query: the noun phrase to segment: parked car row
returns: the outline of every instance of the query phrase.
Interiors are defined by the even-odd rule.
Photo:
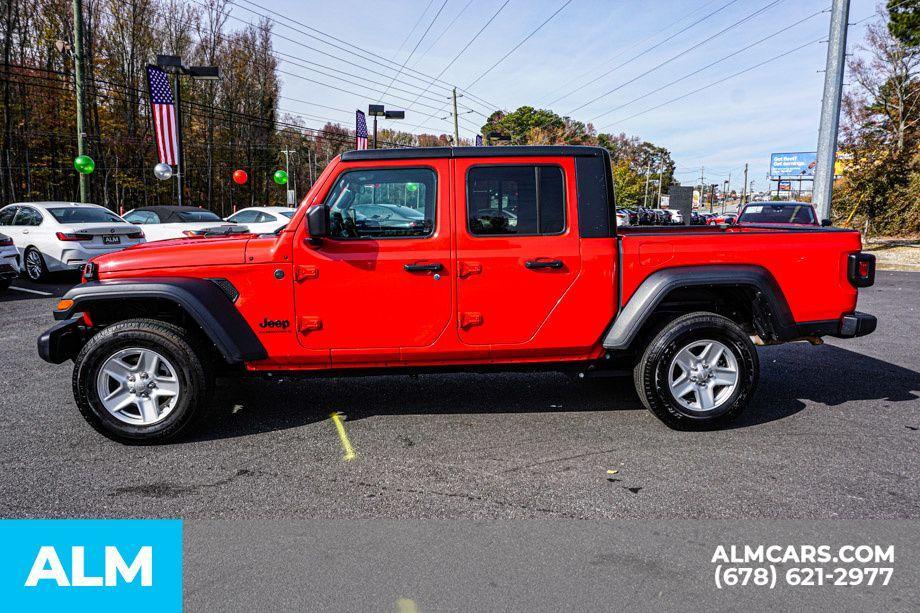
[[[211,211],[196,207],[156,206],[135,208],[121,217],[108,209],[94,204],[66,202],[23,202],[0,207],[0,290],[7,288],[14,277],[22,273],[34,281],[44,280],[52,272],[77,269],[94,257],[152,241],[187,238],[198,238],[243,233],[272,233],[287,223],[295,209],[284,207],[254,207],[241,210],[224,220]]]
[[[616,210],[617,226],[658,225],[666,225],[683,224],[683,219],[682,214],[679,210],[665,209],[652,209],[640,207],[636,208],[621,208]]]

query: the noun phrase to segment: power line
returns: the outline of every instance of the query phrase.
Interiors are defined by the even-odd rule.
[[[631,79],[626,81],[615,87],[571,110],[569,115],[605,97],[642,78],[677,59],[712,41],[716,38],[736,27],[746,22],[779,3],[784,0],[775,0],[743,18],[733,23],[712,35],[674,55]]]
[[[549,104],[553,104],[568,97],[573,94],[593,84],[619,69],[631,63],[637,59],[647,54],[678,36],[689,30],[739,1],[737,0],[730,0],[730,1],[678,31],[652,46],[647,48],[587,82],[581,86],[550,102]]]
[[[500,64],[538,32],[557,15],[570,4],[573,0],[567,0],[558,9],[536,28],[484,72],[466,86],[466,89],[469,89],[492,71],[496,67]]]
[[[771,34],[745,46],[706,65],[657,88],[640,95],[630,100],[604,112],[588,120],[589,122],[593,122],[599,118],[605,116],[670,87],[681,81],[685,80],[747,50],[752,48],[768,40],[786,32],[790,29],[826,12],[825,8],[784,27]]]
[[[492,15],[487,21],[467,43],[448,63],[441,71],[431,82],[422,93],[427,92],[429,87],[447,71],[478,38],[482,33],[494,20],[502,11],[511,0],[506,0]],[[407,108],[411,108],[415,103],[414,100]],[[429,118],[434,115],[428,115]],[[419,100],[417,96],[416,101]]]
[[[612,122],[603,128],[605,129],[617,123],[622,123],[680,100],[692,95],[702,92],[716,85],[740,75],[749,72],[769,63],[798,51],[811,45],[821,42],[826,39],[822,37],[799,46],[795,48],[772,57],[747,68],[710,83],[702,87],[674,98],[652,107],[639,112],[617,121]]]
[[[431,28],[437,20],[449,0],[444,0],[440,7],[415,45],[400,67],[396,74],[391,81],[390,85],[385,88],[384,92],[378,100],[379,102],[399,76],[401,75],[406,65],[414,55],[416,51],[429,32]]]
[[[328,34],[290,16],[277,12],[251,0],[240,0],[258,8],[263,12],[255,11],[239,4],[239,0],[229,0],[233,5],[304,35],[318,40],[322,43],[378,65],[390,71],[396,70],[397,62],[349,42]],[[431,79],[431,76],[414,69],[406,67],[404,71],[405,76],[424,82]],[[363,56],[341,46],[324,41],[309,32],[313,32],[352,48],[360,51]],[[489,102],[464,90],[472,99],[478,100],[486,107],[495,107],[494,103]],[[436,86],[448,92],[454,85],[440,80]],[[352,63],[341,58],[316,49],[316,51],[348,63]],[[421,89],[419,85],[412,85],[404,82],[407,86]],[[296,24],[304,29],[293,28],[290,23]],[[268,14],[278,17],[281,21],[271,18]],[[352,64],[358,67],[365,68],[360,65]],[[385,65],[390,63],[393,67]]]
[[[639,47],[659,36],[674,26],[686,20],[715,2],[715,0],[708,0],[707,2],[667,25],[661,28],[655,28],[655,32],[636,43],[632,43],[619,49],[612,55],[610,60],[606,60],[590,69],[567,81],[547,93],[547,97],[554,95],[558,92],[563,90],[567,91],[572,84],[583,79],[588,76],[596,73],[614,59],[620,56],[626,49],[630,47],[634,48]],[[540,107],[547,107],[565,98],[568,94],[544,103],[540,103]]]
[[[473,2],[473,0],[468,0],[466,4],[461,9],[440,33],[426,48],[423,52],[423,56],[429,52],[454,25],[465,12]],[[415,64],[419,64],[417,60]]]

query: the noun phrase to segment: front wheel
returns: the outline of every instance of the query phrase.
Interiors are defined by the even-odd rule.
[[[76,357],[73,378],[74,395],[80,412],[93,428],[109,438],[123,443],[138,444],[167,442],[188,431],[205,413],[213,384],[213,380],[206,353],[189,341],[190,335],[182,328],[165,322],[138,319],[119,322],[106,328],[91,338]]]
[[[734,321],[714,313],[698,312],[679,317],[665,326],[651,342],[634,370],[634,379],[640,400],[654,414],[668,425],[675,428],[705,428],[721,425],[735,419],[745,408],[756,388],[759,378],[759,362],[756,350],[748,335]]]

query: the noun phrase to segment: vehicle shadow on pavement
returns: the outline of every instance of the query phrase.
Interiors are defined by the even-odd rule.
[[[485,414],[642,410],[630,377],[578,381],[556,373],[452,374],[324,379],[295,378],[227,380],[215,397],[213,422],[196,436],[195,440],[222,439],[293,428],[328,419],[333,410],[344,414],[350,421],[385,414],[416,415]],[[917,399],[920,391],[920,372],[835,346],[810,347],[803,343],[761,348],[761,382],[749,410],[727,428],[748,428],[789,417],[813,405],[836,406],[851,401],[905,402]]]
[[[920,373],[864,354],[828,344],[814,347],[799,343],[762,348],[760,352],[761,370],[760,386],[747,413],[729,426],[733,428],[743,428],[787,417],[807,408],[809,403],[831,407],[854,401],[904,402],[917,399],[920,391]]]

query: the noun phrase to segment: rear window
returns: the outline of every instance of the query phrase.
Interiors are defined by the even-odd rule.
[[[185,222],[199,222],[222,221],[220,217],[213,212],[201,210],[197,210],[193,211],[182,211],[178,213],[180,219]]]
[[[52,208],[48,209],[52,216],[60,223],[68,224],[75,223],[120,223],[123,221],[117,215],[105,209],[92,207],[69,207],[65,208]]]
[[[807,224],[815,224],[816,220],[814,212],[811,206],[806,204],[800,205],[749,205],[742,212],[738,221],[752,223],[784,223]]]
[[[289,219],[291,219],[293,217],[294,213],[294,211],[284,211],[280,214]]]

